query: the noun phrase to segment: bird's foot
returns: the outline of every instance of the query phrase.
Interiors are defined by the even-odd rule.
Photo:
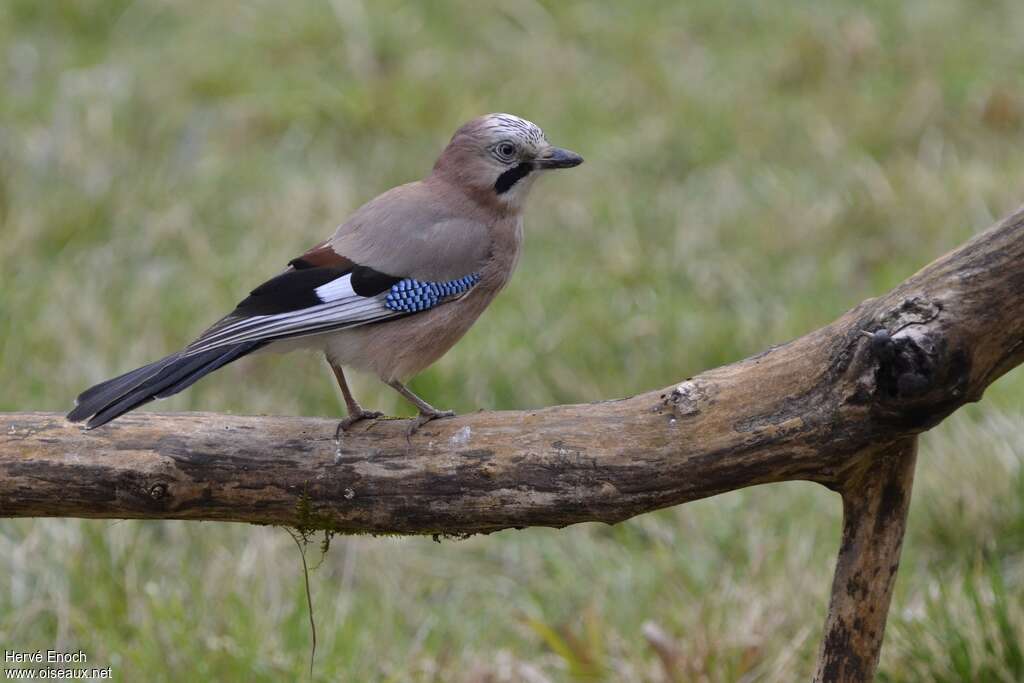
[[[363,420],[374,420],[384,416],[383,412],[359,409],[359,411],[350,413],[348,416],[340,421],[336,429],[335,436],[335,440],[339,440],[344,432],[346,432],[357,423]]]
[[[348,416],[340,421],[336,429],[334,438],[335,444],[335,463],[339,462],[343,456],[342,449],[342,435],[350,429],[355,424],[363,420],[375,420],[384,417],[383,413],[376,411],[368,411],[361,408],[357,411],[351,411]]]
[[[455,412],[450,410],[442,411],[434,409],[429,411],[421,410],[416,418],[413,418],[412,422],[406,434],[407,438],[412,436],[424,425],[433,420],[455,416]]]

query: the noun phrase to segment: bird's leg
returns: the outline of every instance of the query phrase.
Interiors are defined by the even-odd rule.
[[[419,412],[408,432],[408,436],[412,435],[421,427],[428,422],[435,419],[455,416],[454,410],[441,411],[435,408],[419,397],[398,380],[392,380],[385,382],[391,387],[416,406]]]
[[[363,409],[353,395],[348,386],[341,366],[337,365],[327,358],[341,390],[345,401],[348,413],[347,417],[340,421],[335,434],[336,439],[340,438],[341,433],[346,431],[354,424],[365,419],[375,419],[381,417],[382,413]]]

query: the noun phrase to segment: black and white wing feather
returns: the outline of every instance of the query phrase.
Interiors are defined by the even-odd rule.
[[[387,296],[391,287],[403,280],[399,277],[386,275],[365,267],[356,266],[349,269],[338,267],[317,267],[287,271],[258,287],[228,315],[210,328],[184,350],[185,354],[199,353],[214,348],[243,342],[260,341],[265,343],[276,340],[306,336],[377,322],[407,314],[388,307]]]

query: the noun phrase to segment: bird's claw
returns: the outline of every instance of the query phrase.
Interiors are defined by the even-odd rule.
[[[442,411],[435,410],[431,411],[421,411],[415,419],[414,417],[406,435],[407,439],[412,437],[422,426],[433,420],[455,416],[455,412],[450,410]]]
[[[361,409],[357,412],[351,413],[345,418],[340,421],[336,429],[335,436],[335,440],[339,440],[344,432],[346,432],[355,424],[363,420],[374,420],[384,416],[383,412],[363,410]]]

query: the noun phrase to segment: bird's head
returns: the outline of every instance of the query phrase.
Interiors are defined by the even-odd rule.
[[[548,142],[542,130],[530,121],[506,113],[494,113],[472,120],[458,129],[434,166],[434,173],[472,193],[487,202],[513,209],[519,209],[533,182],[541,172],[553,169],[575,167],[583,162],[582,157],[573,152],[553,146]]]

